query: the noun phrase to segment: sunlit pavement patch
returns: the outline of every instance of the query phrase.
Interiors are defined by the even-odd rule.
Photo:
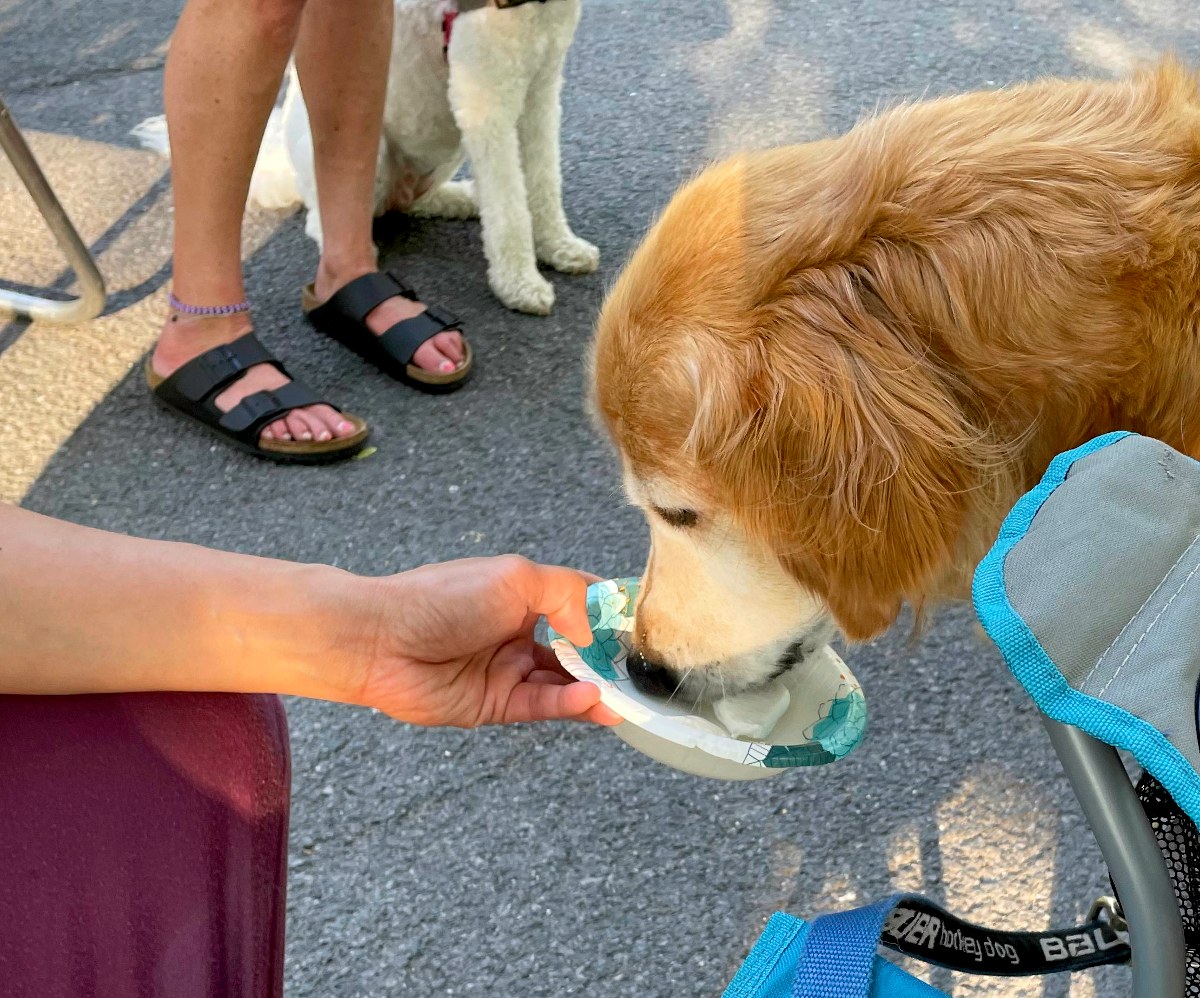
[[[92,322],[63,326],[0,319],[0,501],[20,502],[56,451],[153,344],[164,309],[171,249],[170,200],[165,160],[152,153],[49,133],[25,132],[30,146],[84,241],[92,248],[109,290],[107,313]],[[6,161],[0,162],[0,281],[26,289],[52,289],[73,294],[73,281],[43,220],[14,172]],[[253,212],[247,218],[243,252],[252,253],[275,231],[279,217]]]

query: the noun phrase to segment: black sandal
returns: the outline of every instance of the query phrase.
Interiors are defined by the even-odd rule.
[[[216,347],[189,361],[165,378],[153,370],[150,357],[146,361],[145,370],[147,382],[156,400],[169,409],[197,423],[241,449],[259,457],[282,463],[322,464],[346,459],[359,453],[366,444],[370,431],[364,421],[352,414],[343,417],[355,426],[355,433],[347,437],[336,437],[328,441],[260,440],[260,433],[263,428],[295,409],[317,404],[328,404],[307,387],[294,379],[278,388],[249,395],[226,413],[216,407],[214,399],[226,388],[253,367],[263,363],[272,365],[286,377],[292,377],[283,364],[270,354],[252,332],[229,344]]]
[[[461,388],[472,370],[473,355],[470,345],[464,341],[464,359],[454,371],[445,373],[425,370],[411,362],[419,347],[441,331],[461,329],[457,317],[437,305],[427,305],[424,312],[395,324],[378,336],[366,324],[366,316],[381,303],[398,295],[413,301],[419,301],[414,290],[391,272],[374,272],[352,280],[323,303],[318,301],[312,283],[303,289],[302,306],[306,315],[315,327],[352,350],[384,372],[418,390],[433,394],[447,393]]]

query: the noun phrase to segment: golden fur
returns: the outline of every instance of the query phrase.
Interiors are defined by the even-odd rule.
[[[797,584],[822,599],[848,638],[865,640],[891,625],[905,600],[919,609],[935,598],[965,596],[972,571],[1013,501],[1037,481],[1054,455],[1108,430],[1136,430],[1200,457],[1200,93],[1195,75],[1172,60],[1115,83],[1054,80],[902,106],[862,122],[843,137],[742,155],[711,167],[679,191],[632,258],[603,307],[592,357],[593,401],[634,480],[665,482],[729,525],[755,550],[774,554]]]

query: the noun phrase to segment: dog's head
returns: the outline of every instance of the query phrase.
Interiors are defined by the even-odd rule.
[[[631,672],[641,689],[698,698],[752,688],[800,662],[839,629],[851,640],[869,639],[893,622],[905,600],[919,606],[951,574],[978,471],[980,441],[933,360],[913,345],[923,310],[950,307],[924,284],[920,261],[901,257],[892,241],[867,239],[875,196],[855,185],[878,181],[856,168],[845,145],[826,142],[737,158],[710,168],[678,193],[631,260],[603,306],[591,360],[592,404],[619,451],[628,495],[645,513],[651,528],[651,552],[641,591]]]

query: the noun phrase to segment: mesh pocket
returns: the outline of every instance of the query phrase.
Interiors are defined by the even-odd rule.
[[[1155,778],[1144,772],[1137,786],[1137,794],[1148,817],[1165,859],[1181,914],[1187,950],[1186,998],[1200,998],[1200,871],[1200,831]]]

